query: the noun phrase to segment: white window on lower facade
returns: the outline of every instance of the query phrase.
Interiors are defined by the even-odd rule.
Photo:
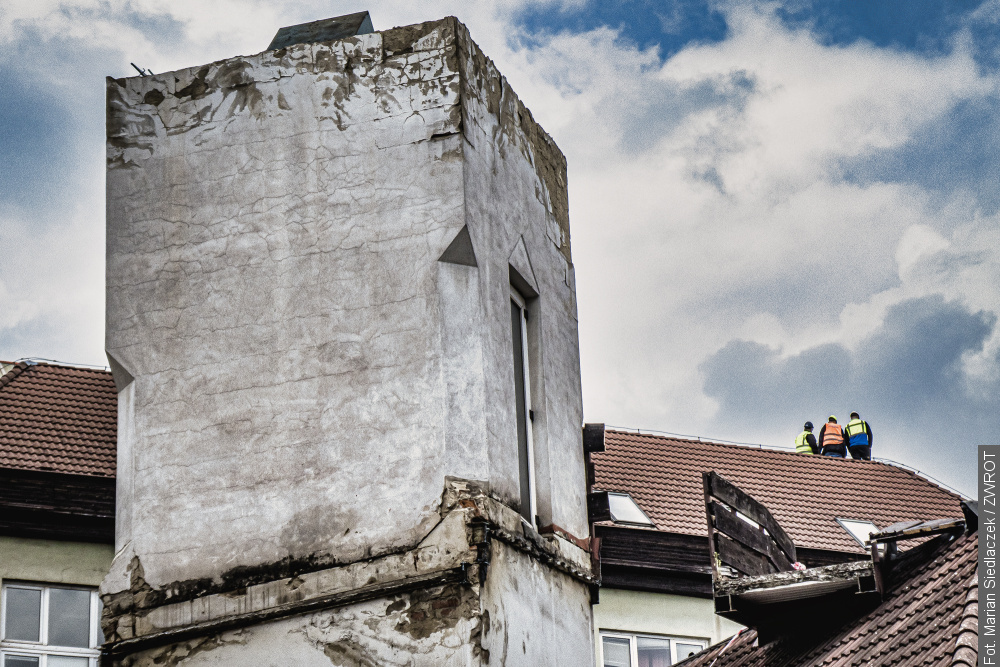
[[[707,648],[709,640],[658,635],[632,634],[600,631],[601,643],[599,661],[600,667],[667,667],[698,653]]]
[[[97,667],[100,646],[103,641],[99,626],[100,604],[97,591],[89,588],[29,583],[5,583],[0,591],[0,667]]]

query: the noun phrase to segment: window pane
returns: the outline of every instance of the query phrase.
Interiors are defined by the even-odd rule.
[[[4,659],[4,667],[38,667],[39,663],[39,657],[18,656],[8,655]]]
[[[49,655],[47,659],[47,667],[88,667],[89,663],[89,659],[85,657],[74,657]]]
[[[637,637],[637,647],[639,667],[669,667],[672,663],[670,649],[670,641],[666,639],[653,638],[647,637]]]
[[[700,644],[678,642],[676,643],[677,649],[677,656],[680,661],[701,652],[704,648],[704,646]]]
[[[604,667],[631,667],[630,654],[630,643],[628,639],[608,637],[602,637],[603,651]]]
[[[519,305],[511,298],[511,317],[513,357],[513,365],[515,384],[515,412],[517,429],[521,515],[531,524],[534,520],[531,515],[530,472],[527,423],[525,366],[523,351],[522,322],[522,311]]]
[[[652,523],[635,502],[629,494],[613,493],[609,493],[609,504],[612,518],[615,522],[630,523],[645,525],[652,525]]]
[[[37,642],[40,638],[40,625],[41,591],[10,587],[5,590],[6,598],[6,610],[5,639]],[[8,663],[12,658],[8,657]]]
[[[67,589],[51,588],[49,593],[48,632],[48,644],[53,646],[90,647],[90,605],[91,595],[89,591]]]

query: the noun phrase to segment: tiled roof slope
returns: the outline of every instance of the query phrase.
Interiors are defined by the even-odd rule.
[[[113,477],[116,471],[117,395],[111,373],[107,371],[40,363],[17,362],[0,379],[0,468],[8,468]]]
[[[747,447],[609,430],[605,433],[606,452],[591,455],[595,466],[595,489],[629,493],[661,531],[692,535],[706,535],[702,473],[713,469],[767,506],[798,547],[862,553],[863,549],[836,523],[835,518],[871,520],[880,528],[905,520],[963,517],[959,496],[901,468],[882,463],[837,459]]]
[[[756,647],[757,631],[745,631],[731,642],[725,641],[678,665],[688,667],[814,667],[824,666],[904,667],[975,665],[979,641],[970,639],[968,630],[977,628],[978,618],[976,571],[978,548],[978,533],[960,538],[896,585],[878,607],[866,615],[849,623],[818,645],[792,649],[783,639]]]

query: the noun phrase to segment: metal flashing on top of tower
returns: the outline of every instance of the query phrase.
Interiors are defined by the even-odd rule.
[[[269,51],[288,47],[297,44],[323,42],[347,38],[353,36],[373,33],[374,29],[368,11],[356,13],[280,28],[266,50]]]

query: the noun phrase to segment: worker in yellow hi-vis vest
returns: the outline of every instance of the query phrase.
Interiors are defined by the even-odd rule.
[[[848,440],[848,448],[853,459],[867,460],[871,460],[872,433],[870,427],[867,422],[860,419],[860,415],[856,412],[852,412],[850,416],[851,420],[845,428],[845,435]]]
[[[818,454],[819,450],[816,439],[812,432],[814,427],[811,421],[807,421],[804,425],[804,431],[795,439],[796,452],[804,454]]]

